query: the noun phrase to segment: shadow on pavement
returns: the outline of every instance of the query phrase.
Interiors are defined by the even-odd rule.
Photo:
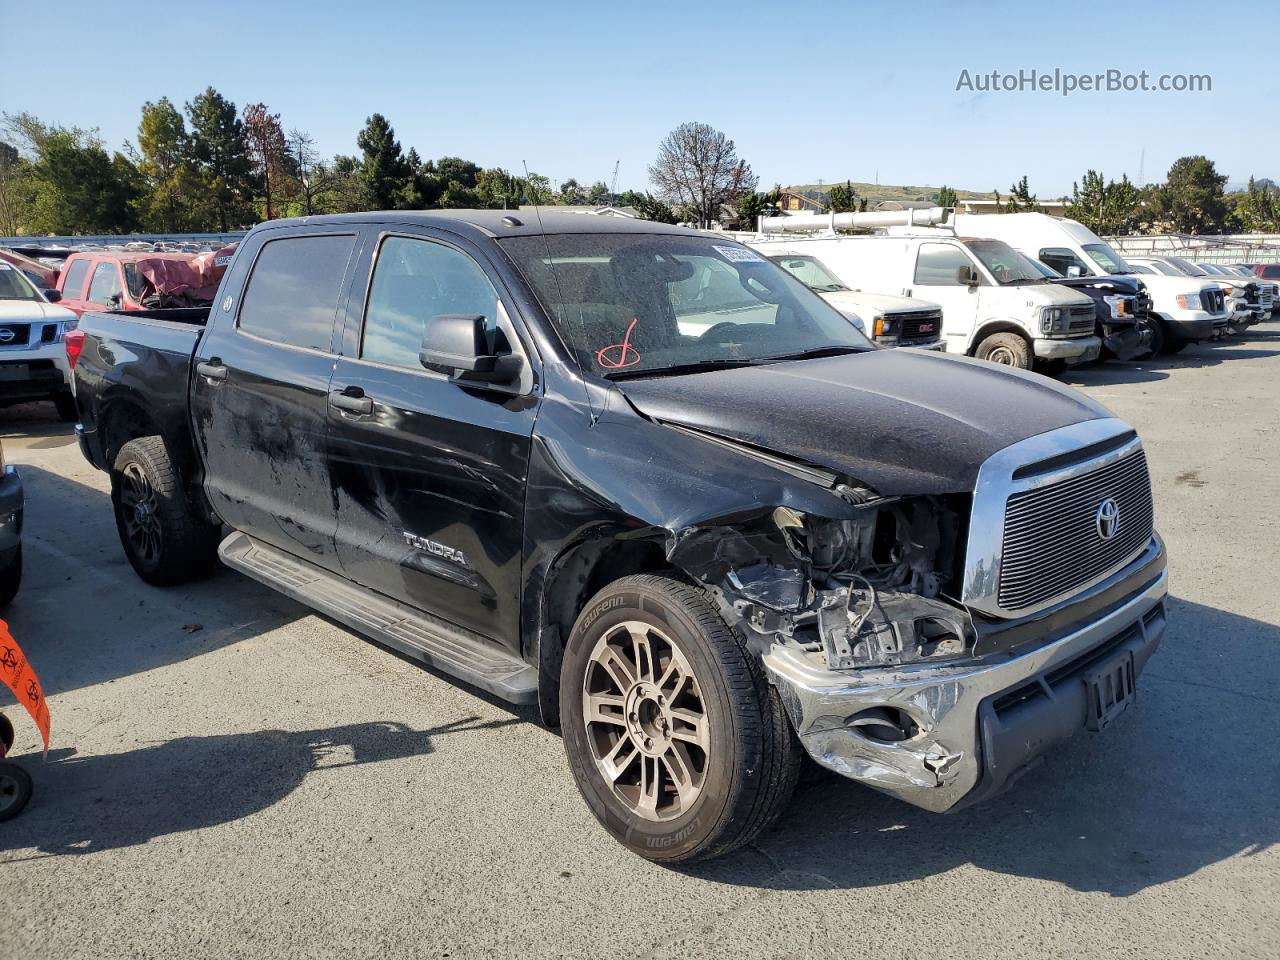
[[[1123,896],[1188,876],[1225,859],[1256,854],[1280,841],[1280,755],[1273,738],[1280,725],[1280,627],[1177,599],[1171,603],[1170,631],[1140,680],[1137,706],[1103,734],[1083,733],[999,798],[952,815],[934,815],[835,777],[801,789],[778,830],[746,852],[688,870],[707,880],[776,889],[817,889],[873,887],[938,875],[967,863],[992,872],[1058,882],[1076,890]]]
[[[489,729],[524,722],[517,718],[483,721],[471,717],[418,732],[398,723],[373,722],[306,731],[265,730],[247,733],[181,738],[121,753],[77,758],[71,750],[51,752],[51,763],[39,764],[32,755],[21,760],[35,776],[36,790],[30,807],[0,831],[0,852],[36,847],[44,855],[84,854],[145,843],[157,837],[229,823],[256,814],[288,796],[308,774],[334,768],[431,754],[435,739],[454,732]]]
[[[1166,379],[1181,369],[1216,366],[1226,362],[1280,356],[1280,349],[1240,349],[1240,345],[1256,343],[1266,346],[1280,338],[1280,332],[1251,328],[1242,334],[1228,336],[1224,339],[1189,345],[1179,354],[1164,354],[1150,359],[1124,362],[1115,361],[1099,362],[1068,368],[1058,379],[1069,386],[1103,386],[1117,384],[1158,382]]]

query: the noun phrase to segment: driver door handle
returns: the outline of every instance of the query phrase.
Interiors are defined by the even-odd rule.
[[[219,381],[225,381],[228,377],[228,368],[220,362],[220,358],[215,357],[206,362],[197,363],[196,370],[199,375],[210,380]]]
[[[358,387],[349,387],[342,391],[330,393],[329,403],[336,409],[360,415],[370,415],[373,411],[373,402],[371,398],[365,396],[363,390]]]

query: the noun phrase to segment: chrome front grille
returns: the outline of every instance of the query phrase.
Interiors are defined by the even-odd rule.
[[[1221,314],[1225,312],[1225,294],[1221,288],[1206,288],[1201,291],[1200,296],[1202,307],[1204,311],[1214,314]]]
[[[999,608],[1012,612],[1026,610],[1079,589],[1129,560],[1149,542],[1154,532],[1151,487],[1144,453],[1140,448],[1098,469],[1010,495],[1006,505],[1001,550],[998,595]],[[1117,508],[1116,526],[1108,539],[1102,535],[1111,528],[1099,513],[1110,500]]]

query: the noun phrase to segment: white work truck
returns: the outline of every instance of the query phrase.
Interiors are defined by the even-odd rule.
[[[1181,276],[1166,276],[1155,270],[1135,270],[1113,247],[1077,221],[1038,213],[996,215],[957,214],[953,219],[957,233],[996,238],[1068,276],[1104,276],[1140,273],[1152,300],[1152,312],[1159,322],[1154,325],[1153,352],[1177,352],[1190,342],[1208,339],[1225,330],[1229,317],[1224,295],[1219,285],[1208,280]]]
[[[768,256],[777,251],[813,255],[853,291],[895,295],[938,303],[943,311],[943,338],[948,352],[1026,369],[1038,366],[1049,373],[1069,364],[1098,359],[1101,344],[1094,332],[1095,309],[1090,297],[1050,282],[1003,242],[950,235],[950,231],[911,227],[904,235],[868,236],[761,237],[747,242]]]

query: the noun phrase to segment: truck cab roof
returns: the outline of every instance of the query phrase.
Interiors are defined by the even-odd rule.
[[[477,233],[489,238],[517,237],[544,234],[680,234],[706,237],[704,232],[652,221],[616,216],[570,213],[548,208],[531,214],[526,211],[462,209],[419,211],[378,211],[273,220],[255,227],[254,231],[302,226],[367,224],[412,224],[438,227],[455,231]]]

